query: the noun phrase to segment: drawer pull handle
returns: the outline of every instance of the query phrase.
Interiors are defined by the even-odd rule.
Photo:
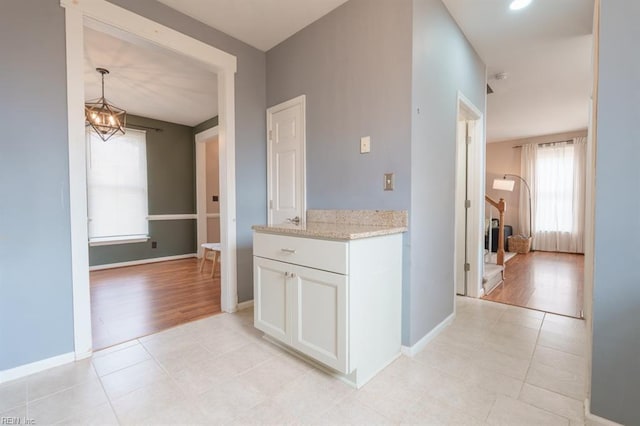
[[[296,250],[294,249],[282,248],[281,251],[287,253],[291,254],[295,254],[296,252]]]

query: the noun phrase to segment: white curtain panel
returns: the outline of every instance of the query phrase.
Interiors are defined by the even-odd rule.
[[[526,145],[522,148],[521,169],[523,176],[530,185],[532,193],[532,206],[533,248],[537,250],[584,253],[585,176],[586,148],[586,138],[580,137],[569,143],[565,142],[541,145]],[[526,206],[520,209],[519,218],[523,234],[528,234],[528,223],[527,194],[525,189],[521,187],[520,198],[520,206]]]

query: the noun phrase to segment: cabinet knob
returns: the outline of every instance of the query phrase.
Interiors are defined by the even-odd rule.
[[[285,277],[289,277],[289,273],[287,272],[285,272]]]
[[[296,274],[295,273],[291,273],[290,276],[290,278],[295,278],[296,276]]]

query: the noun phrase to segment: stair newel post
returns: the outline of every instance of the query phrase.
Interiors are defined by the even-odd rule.
[[[501,197],[498,203],[499,219],[499,232],[498,236],[497,261],[497,265],[504,265],[505,248],[504,247],[504,218],[506,207],[506,201]]]

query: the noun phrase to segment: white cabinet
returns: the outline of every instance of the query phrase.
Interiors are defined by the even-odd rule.
[[[401,234],[346,241],[333,241],[255,232],[254,237],[254,325],[270,337],[340,373],[349,381],[359,387],[400,354],[401,323],[402,239]]]
[[[343,373],[347,373],[346,340],[346,276],[324,271],[256,257],[254,263],[255,287],[255,327],[301,352]]]

